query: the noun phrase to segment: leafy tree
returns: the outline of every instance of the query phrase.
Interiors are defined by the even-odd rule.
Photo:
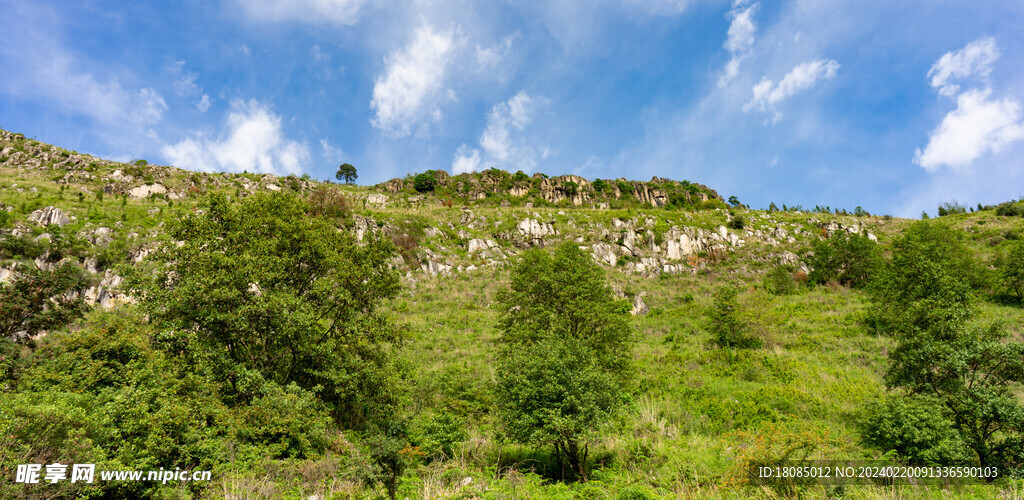
[[[740,205],[740,202],[736,196],[731,196],[728,198],[728,202],[731,206],[736,207]]]
[[[415,190],[421,193],[434,191],[438,182],[432,170],[423,173],[419,174],[414,177],[413,184]]]
[[[339,167],[336,173],[336,179],[340,180],[344,180],[345,184],[351,184],[356,180],[358,176],[356,168],[352,165],[348,163],[342,163]]]
[[[269,380],[283,387],[293,383],[318,395],[343,424],[356,427],[388,415],[396,402],[396,367],[391,348],[402,340],[377,309],[380,302],[395,295],[399,288],[398,275],[387,265],[395,250],[390,241],[373,239],[361,247],[348,232],[339,232],[327,218],[307,216],[307,204],[295,195],[280,193],[259,193],[232,205],[223,194],[209,197],[198,211],[181,215],[169,229],[169,235],[183,245],[167,245],[157,258],[167,263],[152,281],[135,280],[143,305],[161,332],[158,342],[164,349],[181,354],[227,384],[227,393],[242,401],[251,399],[253,391]]]
[[[70,264],[65,263],[50,271],[39,270],[32,266],[22,266],[23,271],[7,284],[0,284],[0,339],[7,339],[20,343],[31,343],[31,339],[41,332],[61,327],[84,313],[87,307],[79,291],[87,285],[87,281],[80,269]]]
[[[1019,240],[1012,245],[1008,254],[1003,263],[1001,272],[1004,284],[1011,292],[1015,294],[1020,302],[1024,305],[1024,240]]]
[[[607,182],[601,179],[596,179],[592,184],[595,191],[599,193],[603,191],[609,187]]]
[[[888,396],[884,401],[869,404],[863,414],[860,424],[863,442],[879,449],[897,452],[901,459],[915,465],[937,465],[946,466],[970,463],[970,450],[950,421],[944,417],[942,402],[930,395],[913,395],[907,396],[897,394]]]
[[[926,331],[932,324],[962,321],[971,314],[970,297],[972,280],[976,280],[982,272],[956,233],[942,225],[919,221],[906,230],[892,245],[893,257],[879,267],[870,285],[872,296],[872,314],[884,329],[907,331],[912,327]]]
[[[831,281],[856,288],[867,285],[871,276],[879,263],[879,251],[876,244],[865,235],[851,234],[845,231],[836,231],[828,239],[815,241],[812,245],[814,254],[808,260],[809,264],[813,269],[808,277],[812,281],[818,283],[825,283]]]
[[[768,211],[771,212],[777,211],[779,210],[777,206],[774,202],[771,202],[768,208]]]
[[[1024,466],[1024,409],[1014,393],[1024,381],[1024,344],[1008,340],[1008,334],[995,325],[983,327],[971,322],[974,315],[967,272],[970,257],[961,243],[948,234],[948,229],[926,223],[916,223],[893,246],[893,257],[872,287],[873,310],[892,334],[897,346],[889,352],[890,366],[885,377],[888,386],[937,401],[942,417],[947,420],[973,452],[975,461],[984,466],[995,465],[1016,468]]]
[[[712,308],[708,312],[708,318],[710,322],[710,331],[718,346],[725,348],[753,348],[760,347],[762,341],[748,333],[748,327],[739,316],[739,306],[737,300],[738,290],[732,287],[723,287],[716,292]]]
[[[511,273],[511,288],[498,297],[503,312],[498,325],[502,331],[497,371],[499,414],[509,435],[518,442],[553,445],[565,478],[587,479],[586,463],[590,444],[622,409],[634,374],[631,365],[634,336],[628,317],[628,305],[614,298],[600,267],[574,243],[568,242],[558,247],[553,254],[537,249],[526,251]]]

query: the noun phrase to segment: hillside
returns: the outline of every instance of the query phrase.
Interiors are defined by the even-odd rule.
[[[90,307],[82,318],[42,335],[3,358],[3,393],[0,460],[5,476],[24,457],[52,461],[84,457],[129,468],[188,466],[214,470],[211,485],[153,485],[130,493],[163,498],[377,498],[385,494],[369,464],[377,449],[368,435],[316,420],[318,404],[297,393],[265,394],[243,410],[226,406],[213,415],[216,390],[159,389],[181,397],[148,395],[143,384],[119,394],[125,378],[116,371],[142,373],[140,352],[164,362],[158,343],[174,343],[152,328],[126,281],[160,272],[167,262],[153,259],[165,249],[186,244],[167,233],[174,223],[210,210],[208,196],[219,192],[234,204],[260,193],[292,193],[306,202],[312,215],[331,214],[339,230],[364,243],[378,235],[393,242],[399,252],[387,261],[401,275],[400,290],[379,305],[402,336],[394,345],[399,410],[411,431],[400,453],[408,466],[396,486],[400,498],[775,498],[780,491],[743,486],[746,464],[799,452],[816,459],[879,459],[888,451],[865,444],[858,422],[866,406],[888,394],[883,378],[895,340],[876,332],[865,289],[812,281],[814,245],[838,235],[862,235],[885,256],[916,221],[884,216],[730,208],[716,191],[700,184],[656,178],[648,182],[486,172],[450,176],[436,170],[367,187],[264,174],[197,173],[166,166],[103,161],[0,130],[0,283],[11,283],[28,269],[52,270],[66,264],[85,270],[88,282],[76,290]],[[627,300],[637,337],[635,387],[629,395],[629,411],[610,426],[593,448],[593,475],[587,483],[559,482],[550,451],[513,443],[504,433],[494,409],[500,291],[509,288],[510,265],[529,248],[555,248],[573,241],[600,265],[617,296]],[[979,267],[972,288],[979,321],[1000,321],[1013,340],[1024,338],[1024,311],[1002,287],[998,270],[1024,230],[1024,217],[992,208],[943,216],[930,223],[956,232]],[[709,325],[717,291],[728,286],[739,290],[737,313],[761,347],[734,351],[717,347]],[[865,498],[948,497],[941,487],[813,487],[802,490],[805,496]],[[1019,495],[1019,482],[958,488],[954,494],[981,498]],[[171,425],[180,419],[208,422],[201,437]],[[3,483],[0,490],[8,495],[43,496],[42,491]],[[212,384],[210,374],[196,373],[184,379],[200,388]],[[143,400],[158,423],[124,405]],[[145,384],[169,383],[154,367]],[[81,377],[103,387],[89,397]],[[102,442],[133,442],[131,451]],[[32,427],[33,418],[52,423],[49,428]],[[115,431],[102,427],[113,420],[125,426]],[[55,490],[68,497],[88,490]],[[87,415],[83,423],[62,415]]]

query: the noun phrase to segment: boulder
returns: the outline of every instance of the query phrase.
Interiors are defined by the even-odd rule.
[[[32,212],[29,216],[29,220],[41,225],[46,225],[55,224],[59,226],[63,226],[68,224],[72,221],[64,212],[57,208],[52,206],[48,206]]]

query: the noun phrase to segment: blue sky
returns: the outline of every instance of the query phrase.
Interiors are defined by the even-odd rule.
[[[318,179],[332,178],[339,162],[356,164],[360,184],[372,184],[426,169],[444,169],[453,173],[497,167],[505,170],[644,180],[657,176],[701,182],[757,208],[778,204],[824,205],[916,217],[945,201],[994,203],[1024,196],[1024,6],[1020,1],[975,2],[632,0],[549,1],[227,0],[157,2],[0,0],[0,127],[78,151],[119,160],[137,159],[197,170],[309,174]]]

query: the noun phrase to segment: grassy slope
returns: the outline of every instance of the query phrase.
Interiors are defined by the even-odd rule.
[[[418,465],[406,479],[401,493],[410,497],[604,497],[627,491],[673,497],[772,497],[774,492],[735,487],[743,460],[775,456],[788,447],[806,444],[817,458],[869,458],[880,454],[859,445],[854,422],[859,407],[885,393],[881,381],[890,340],[869,335],[862,321],[866,304],[864,293],[839,287],[802,287],[795,295],[771,296],[761,286],[762,275],[775,264],[770,257],[783,249],[805,251],[811,237],[777,248],[751,243],[698,273],[643,277],[608,269],[609,281],[629,295],[643,292],[652,313],[633,319],[640,337],[636,356],[639,378],[633,411],[597,446],[594,480],[584,485],[564,485],[543,480],[552,462],[543,452],[505,443],[487,411],[492,386],[496,312],[491,306],[496,293],[507,281],[507,268],[501,264],[450,276],[430,277],[414,271],[405,291],[390,304],[395,320],[409,332],[405,355],[411,369],[408,413],[419,423],[457,404],[470,434],[451,459]],[[72,180],[61,192],[63,171],[32,169],[0,163],[0,203],[14,207],[14,221],[23,221],[32,209],[54,204],[77,219],[65,229],[83,234],[99,226],[116,227],[113,249],[122,247],[127,255],[166,237],[160,229],[177,208],[193,206],[204,192],[217,189],[234,195],[245,181],[268,183],[268,179],[253,175],[199,175],[167,168],[150,168],[145,175],[186,196],[179,201],[96,196],[108,182],[97,179]],[[472,206],[473,215],[487,217],[487,228],[466,229],[469,237],[488,237],[535,213],[561,230],[559,239],[582,237],[585,243],[597,241],[596,230],[610,226],[611,219],[656,219],[656,228],[680,225],[710,229],[725,222],[725,212],[668,212],[652,208],[614,211],[561,208],[504,208]],[[453,263],[484,265],[483,259],[465,253],[464,243],[446,223],[457,225],[463,210],[424,202],[408,203],[393,194],[384,208],[356,202],[354,213],[405,228],[439,227],[446,235],[422,242],[423,246],[449,256]],[[704,315],[715,289],[724,284],[741,285],[745,318],[765,341],[764,348],[742,352],[733,360],[709,344]],[[271,469],[221,478],[209,491],[212,497],[259,490],[298,498],[316,492],[370,494],[359,486],[334,484],[323,477],[296,477]],[[1021,220],[980,213],[945,217],[937,222],[963,230],[982,260],[992,261],[1005,238],[1020,237]],[[850,222],[868,220],[883,246],[912,221],[813,214],[740,212],[769,229],[775,222],[813,234],[817,228],[809,220]],[[1019,337],[1024,336],[1024,310],[986,302],[981,308],[984,319],[1000,319]],[[843,494],[852,498],[945,496],[940,490],[847,488]],[[956,492],[988,498],[997,492],[987,487]],[[91,166],[94,177],[109,175],[118,165]],[[368,188],[342,187],[354,200],[364,198]],[[313,463],[285,465],[293,470],[316,469]],[[88,247],[85,254],[102,255],[107,249]],[[278,180],[280,187],[297,181]]]

